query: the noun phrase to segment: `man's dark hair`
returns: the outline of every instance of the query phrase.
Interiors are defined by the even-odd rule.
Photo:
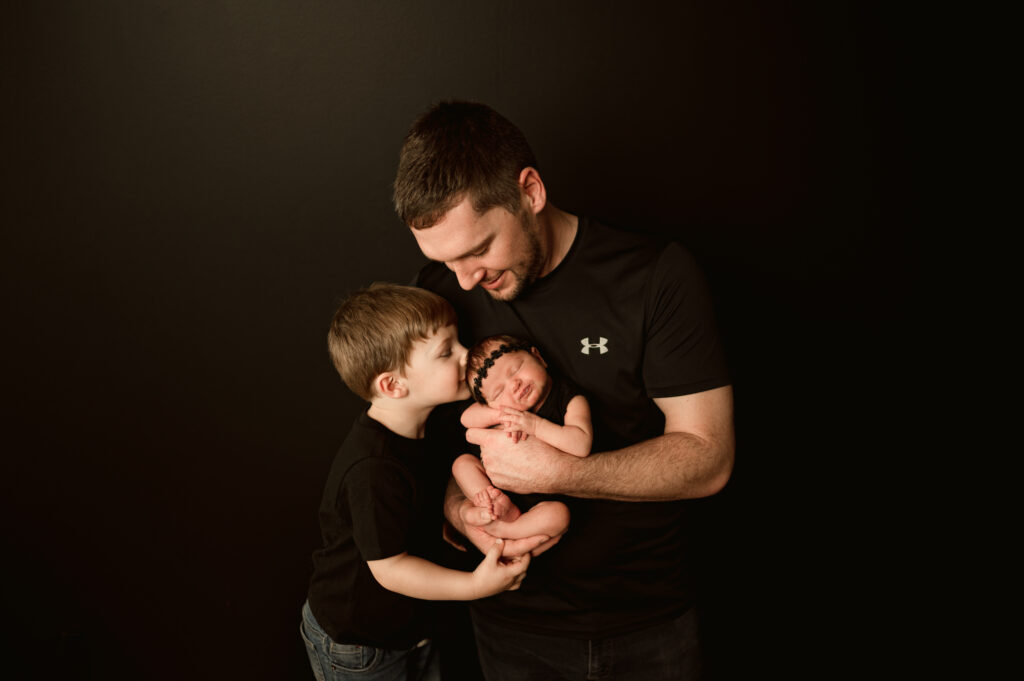
[[[434,106],[416,120],[407,135],[401,150],[393,197],[396,211],[404,223],[416,229],[430,228],[458,203],[468,196],[478,214],[500,205],[516,215],[521,211],[519,177],[523,168],[538,166],[524,134],[514,125],[487,105],[464,101],[445,101]]]

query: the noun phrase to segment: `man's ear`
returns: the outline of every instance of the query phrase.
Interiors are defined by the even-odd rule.
[[[408,388],[397,374],[393,372],[384,372],[374,378],[373,386],[379,395],[393,399],[399,399],[408,394]]]
[[[535,347],[531,347],[530,351],[542,366],[546,369],[548,366],[547,364],[539,352],[539,350]]]
[[[522,196],[526,206],[535,214],[539,214],[546,204],[546,189],[537,169],[527,165],[521,172],[518,181],[522,192]]]

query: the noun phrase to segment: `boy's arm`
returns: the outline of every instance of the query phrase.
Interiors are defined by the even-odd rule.
[[[508,408],[502,410],[502,421],[507,430],[518,430],[535,436],[553,447],[578,457],[585,457],[590,453],[593,435],[589,404],[582,395],[575,395],[567,406],[564,418],[565,425],[561,426],[530,412],[523,412]]]
[[[473,403],[464,410],[460,419],[463,426],[467,428],[488,428],[501,423],[501,412],[498,410],[479,403]]]
[[[421,558],[404,553],[378,560],[366,561],[374,577],[385,589],[411,597],[426,600],[473,600],[493,595],[503,591],[517,589],[525,576],[530,558],[528,554],[512,562],[499,562],[503,542],[499,538],[488,550],[483,560],[473,572],[464,572],[443,567]]]

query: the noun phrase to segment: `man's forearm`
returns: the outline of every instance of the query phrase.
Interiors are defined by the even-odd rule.
[[[481,457],[486,471],[495,487],[522,493],[553,493],[579,497],[631,501],[663,501],[705,497],[719,492],[731,475],[734,457],[734,434],[732,422],[732,390],[730,385],[699,393],[653,399],[666,418],[664,434],[618,450],[594,453],[584,458],[578,458],[555,449],[535,437],[512,446],[485,429],[468,429],[467,440],[481,446]]]
[[[559,462],[557,475],[551,477],[551,492],[585,498],[596,498],[627,501],[662,501],[705,497],[715,494],[723,488],[731,474],[734,456],[732,439],[727,442],[709,441],[688,433],[671,432],[619,450],[595,453],[585,458],[564,456]]]

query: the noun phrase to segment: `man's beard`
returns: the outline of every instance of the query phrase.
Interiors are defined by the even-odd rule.
[[[539,278],[544,266],[545,254],[539,238],[539,226],[535,215],[528,211],[524,210],[519,221],[524,231],[527,240],[525,258],[506,271],[515,276],[515,282],[510,290],[506,292],[498,291],[488,291],[495,299],[507,302],[516,299],[522,292]]]

